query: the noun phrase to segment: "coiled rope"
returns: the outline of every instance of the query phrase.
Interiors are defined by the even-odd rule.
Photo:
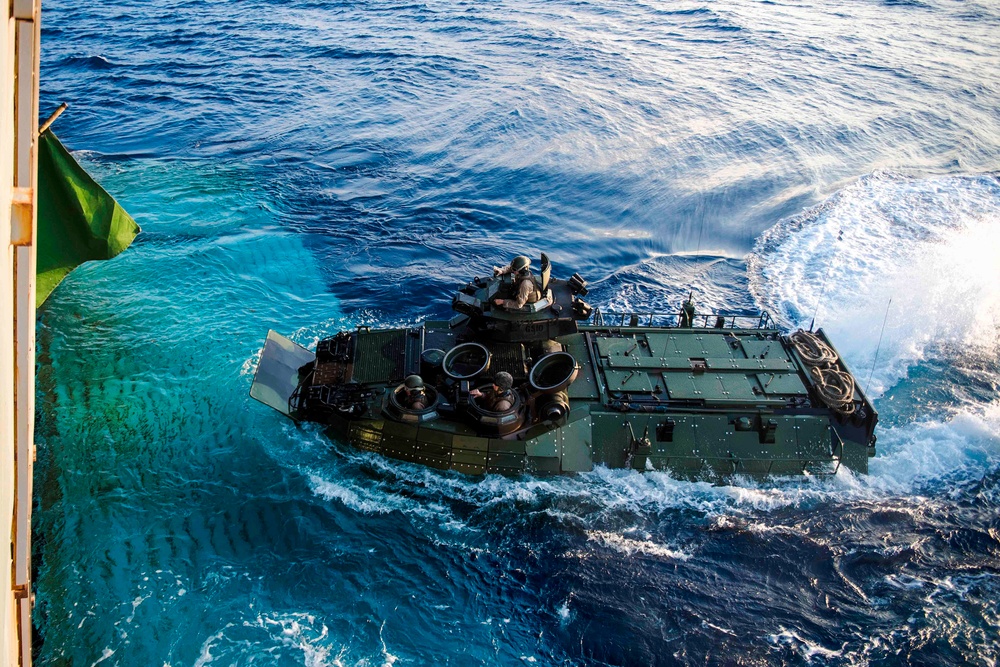
[[[820,397],[830,408],[843,415],[848,415],[854,412],[855,408],[853,401],[855,386],[854,378],[848,373],[835,368],[827,368],[815,366],[810,368],[810,372],[816,384],[816,390]]]
[[[820,366],[836,364],[839,358],[835,351],[815,334],[799,329],[788,337],[806,364],[810,366]]]
[[[832,348],[815,334],[800,329],[789,336],[789,339],[804,362],[808,366],[818,394],[821,400],[832,409],[842,415],[850,415],[855,409],[853,398],[855,391],[855,382],[851,374],[836,367],[839,357]]]

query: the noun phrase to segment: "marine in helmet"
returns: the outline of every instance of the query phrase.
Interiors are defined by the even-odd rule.
[[[523,308],[525,304],[538,302],[542,297],[541,291],[530,271],[531,260],[526,256],[521,255],[514,258],[508,266],[494,268],[494,276],[512,275],[514,299],[494,299],[494,304],[499,307],[512,310]]]
[[[429,403],[424,383],[420,376],[414,374],[408,376],[404,381],[403,385],[397,390],[397,394],[400,404],[404,407],[411,410],[422,410],[426,408]]]
[[[492,385],[482,390],[476,389],[470,390],[469,395],[477,399],[477,403],[481,408],[493,412],[506,412],[514,406],[514,398],[511,392],[513,381],[511,374],[501,371],[494,378]]]

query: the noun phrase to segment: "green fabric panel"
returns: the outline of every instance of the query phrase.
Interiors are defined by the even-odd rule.
[[[140,230],[137,224],[121,207],[75,160],[51,131],[46,131],[38,140],[38,232],[36,278],[36,305],[41,305],[64,277],[77,266],[88,260],[110,259],[127,248]]]

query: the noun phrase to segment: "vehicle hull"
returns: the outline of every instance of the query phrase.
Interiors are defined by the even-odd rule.
[[[328,424],[331,436],[358,448],[400,460],[472,475],[560,474],[586,472],[595,466],[666,471],[681,478],[719,480],[740,476],[828,475],[844,467],[865,474],[874,451],[876,414],[866,396],[852,383],[850,400],[837,410],[825,404],[818,377],[789,338],[776,329],[588,325],[539,345],[507,341],[484,341],[470,333],[461,318],[402,329],[347,332],[320,344],[315,355],[271,333],[260,363],[268,376],[260,384],[281,386],[266,390],[256,384],[253,393],[271,395],[271,405],[293,417]],[[473,337],[487,349],[494,366],[471,380],[506,369],[520,385],[518,417],[505,428],[496,423],[505,418],[463,404],[461,379],[426,364],[426,350],[448,351]],[[530,385],[532,367],[555,349],[572,355],[578,364],[568,387],[560,393],[536,391]],[[435,388],[433,405],[416,413],[399,408],[395,396],[403,376],[420,371]],[[842,375],[851,373],[838,357],[828,365]],[[814,336],[833,350],[822,330]]]

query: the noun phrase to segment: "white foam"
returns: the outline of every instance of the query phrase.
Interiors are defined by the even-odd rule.
[[[843,648],[837,650],[829,649],[816,642],[804,638],[794,631],[783,628],[779,633],[768,636],[768,639],[772,644],[790,646],[808,663],[818,662],[824,664],[831,659],[843,657]]]
[[[134,620],[138,607],[146,600],[152,597],[152,593],[149,593],[144,596],[138,596],[134,598],[131,604],[132,608],[131,614],[125,619],[126,623],[130,623]]]
[[[587,531],[587,539],[629,556],[637,554],[648,555],[677,560],[686,561],[692,556],[680,549],[657,543],[650,539],[636,539],[612,532],[594,530],[596,531]]]
[[[100,658],[92,663],[90,667],[94,667],[99,664],[103,662],[113,656],[116,651],[109,648],[105,647]]]
[[[996,357],[1000,324],[1000,184],[993,176],[911,179],[885,171],[865,177],[815,208],[781,222],[761,236],[748,260],[751,288],[760,305],[790,327],[808,326],[815,313],[817,326],[825,328],[856,373],[865,378],[873,364],[887,304],[892,300],[871,386],[873,396],[879,394],[906,374],[907,370],[940,346],[962,346]]]
[[[870,462],[871,484],[888,493],[903,493],[912,491],[917,485],[949,475],[959,475],[966,478],[976,478],[1000,464],[1000,402],[983,407],[978,413],[961,412],[949,419],[922,421],[901,426],[879,429],[879,442],[883,451]]]
[[[624,513],[636,516],[653,516],[665,510],[680,510],[706,518],[713,529],[798,533],[798,527],[771,523],[766,516],[786,508],[808,508],[827,502],[863,502],[905,497],[900,511],[919,505],[928,485],[939,487],[944,480],[977,479],[1000,463],[1000,402],[979,414],[962,413],[954,417],[879,428],[879,455],[870,462],[871,475],[858,475],[844,467],[831,478],[742,479],[729,486],[675,479],[667,472],[642,472],[601,467],[575,477],[509,478],[493,475],[482,478],[458,476],[400,462],[373,454],[343,448],[343,456],[332,457],[320,431],[315,432],[315,461],[303,461],[303,454],[311,453],[310,439],[298,434],[298,469],[305,474],[314,493],[363,514],[376,515],[399,511],[409,520],[435,527],[435,541],[443,546],[466,543],[478,523],[455,515],[452,502],[471,503],[486,515],[515,504],[523,512],[539,511],[557,521],[590,529],[588,539],[625,554],[642,554],[681,559],[692,557],[679,546],[659,544],[647,537],[609,532],[599,527],[606,516]],[[360,465],[376,467],[391,486],[352,474],[350,469]]]
[[[309,475],[309,482],[310,486],[316,494],[327,500],[337,500],[356,512],[372,515],[377,514],[385,514],[400,509],[400,502],[395,502],[392,495],[376,492],[372,493],[358,486],[350,487],[335,481],[324,479],[317,475]]]
[[[379,640],[380,640],[383,662],[382,667],[391,667],[398,659],[399,657],[389,652],[388,648],[383,636],[385,626],[385,622],[383,619],[379,632]]]
[[[261,628],[267,631],[284,646],[302,653],[302,663],[308,667],[325,667],[329,665],[338,665],[343,654],[331,657],[332,647],[329,642],[329,630],[325,624],[318,622],[316,616],[308,613],[289,613],[271,617],[259,616],[252,622],[244,625]]]
[[[572,600],[572,595],[556,608],[556,613],[559,619],[560,625],[565,626],[572,618],[572,614],[569,605]]]
[[[537,511],[557,521],[585,528],[589,540],[627,555],[640,554],[684,560],[693,556],[680,546],[658,543],[647,536],[613,532],[596,527],[608,515],[652,516],[667,510],[679,510],[707,518],[714,529],[798,533],[796,526],[772,525],[765,516],[787,508],[808,508],[826,502],[883,501],[888,498],[914,495],[930,480],[956,473],[956,460],[967,462],[964,477],[976,478],[1000,459],[1000,441],[982,420],[967,415],[950,422],[931,422],[888,429],[879,434],[887,452],[872,460],[872,475],[857,475],[845,468],[832,478],[743,479],[729,486],[675,479],[667,472],[646,472],[600,467],[579,476],[546,478],[462,477],[406,465],[375,455],[363,454],[365,465],[384,466],[394,483],[413,492],[405,494],[365,480],[357,480],[336,464],[319,472],[302,467],[315,494],[363,514],[376,515],[399,511],[411,521],[421,522],[452,535],[464,549],[475,524],[455,515],[451,502],[471,503],[487,514],[515,504],[521,512]],[[452,538],[436,533],[435,542],[443,546],[452,545]]]
[[[206,639],[202,644],[198,658],[194,664],[195,667],[203,667],[213,662],[214,658],[212,650],[225,635],[225,630],[232,626],[229,623],[224,629]]]

